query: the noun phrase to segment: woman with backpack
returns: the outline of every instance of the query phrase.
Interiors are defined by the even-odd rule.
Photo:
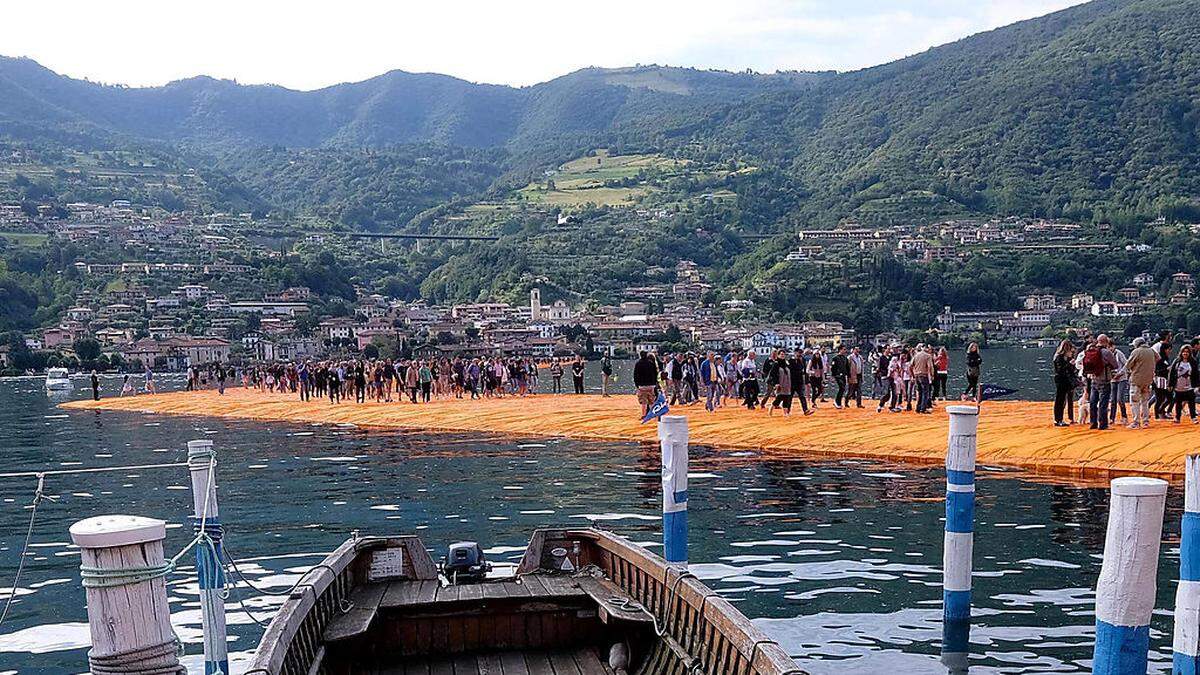
[[[979,383],[981,372],[982,358],[979,352],[979,345],[973,341],[968,347],[966,354],[966,373],[967,385],[962,396],[969,396],[971,400],[978,400],[978,395]]]
[[[1053,361],[1053,374],[1055,386],[1054,417],[1054,426],[1059,427],[1064,427],[1074,423],[1074,417],[1072,405],[1072,396],[1077,384],[1076,368],[1074,363],[1075,347],[1071,340],[1064,339],[1055,354]],[[1064,411],[1067,415],[1071,422],[1064,422]]]

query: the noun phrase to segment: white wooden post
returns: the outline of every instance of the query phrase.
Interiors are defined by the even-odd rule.
[[[185,673],[178,660],[178,642],[171,627],[165,580],[168,568],[164,560],[165,523],[160,520],[135,516],[112,515],[95,517],[76,522],[70,528],[71,540],[81,548],[81,574],[85,589],[92,647],[88,655],[91,672],[104,674],[135,673],[143,675]]]
[[[1140,477],[1125,477],[1112,480],[1110,488],[1110,505],[1103,560],[1096,591],[1096,633],[1092,673],[1099,675],[1144,675],[1147,671],[1149,640],[1149,626],[1156,596],[1156,580],[1167,485],[1163,480]]]
[[[943,563],[943,637],[941,660],[951,673],[966,672],[968,667],[972,585],[975,491],[975,478],[979,409],[974,406],[956,405],[946,408],[949,415],[948,445],[945,463],[946,471],[946,490]]]
[[[688,449],[689,433],[686,416],[665,415],[659,418],[658,430],[662,454],[663,528],[664,558],[670,564],[687,566],[688,533],[687,513],[688,505]]]
[[[1176,593],[1174,617],[1173,662],[1173,671],[1176,675],[1200,672],[1200,455],[1193,454],[1186,457],[1185,474],[1185,495],[1184,512],[1182,517],[1180,551],[1180,578]]]
[[[224,598],[225,578],[221,557],[223,530],[219,516],[215,467],[215,452],[211,440],[194,440],[188,442],[188,466],[191,478],[194,509],[194,527],[198,534],[202,528],[214,544],[210,547],[202,540],[194,549],[202,615],[205,663],[205,675],[228,674],[227,635]]]

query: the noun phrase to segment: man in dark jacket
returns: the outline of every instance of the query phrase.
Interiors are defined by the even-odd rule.
[[[846,347],[842,345],[837,348],[837,353],[833,358],[831,362],[830,371],[837,385],[837,392],[835,398],[835,407],[840,408],[845,404],[849,405],[848,390],[848,380],[851,369]]]
[[[638,360],[635,364],[633,371],[634,384],[637,390],[637,398],[642,407],[643,417],[649,410],[657,396],[659,370],[657,360],[647,352],[642,351]]]

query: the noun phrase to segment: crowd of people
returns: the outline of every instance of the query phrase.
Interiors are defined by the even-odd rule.
[[[789,416],[796,404],[806,416],[831,401],[834,408],[874,408],[878,412],[930,414],[939,400],[979,400],[983,359],[977,343],[958,353],[966,388],[950,392],[951,354],[946,347],[925,344],[883,346],[866,351],[859,347],[774,349],[762,354],[752,351],[664,353],[641,352],[633,368],[633,387],[645,415],[661,395],[669,406],[703,406],[707,412],[734,405]],[[580,356],[538,362],[526,356],[417,359],[337,359],[258,364],[238,369],[218,363],[189,368],[187,389],[215,388],[223,393],[228,380],[267,392],[290,393],[302,400],[357,401],[426,403],[439,398],[493,398],[538,394],[583,394],[585,375],[591,365]],[[1184,411],[1197,424],[1196,393],[1200,386],[1200,339],[1176,346],[1171,332],[1163,332],[1155,343],[1136,337],[1125,351],[1104,333],[1079,345],[1063,339],[1053,358],[1052,375],[1055,388],[1053,420],[1056,427],[1084,424],[1101,431],[1119,423],[1134,429],[1149,427],[1153,419],[1181,422]],[[602,396],[611,396],[616,380],[611,359],[606,356],[599,360]],[[147,391],[152,391],[152,375],[147,371]]]
[[[827,402],[832,387],[834,408],[864,408],[864,398],[877,402],[876,411],[931,413],[936,400],[948,400],[950,357],[947,348],[918,343],[915,347],[887,346],[864,354],[860,347],[839,346],[831,350],[820,348],[772,349],[761,363],[755,351],[719,353],[710,351],[703,355],[675,353],[664,356],[643,351],[634,367],[634,384],[645,415],[661,394],[670,405],[697,405],[703,395],[705,409],[711,411],[731,404],[789,415],[797,402],[805,415],[813,414],[820,404]],[[982,359],[977,344],[972,343],[965,354],[967,386],[959,399],[977,400]]]
[[[328,399],[332,403],[356,401],[427,403],[440,398],[492,398],[536,394],[542,385],[542,369],[532,357],[496,357],[476,358],[400,359],[354,359],[310,360],[252,365],[235,372],[218,363],[189,368],[187,390],[196,390],[215,387],[223,394],[227,379],[240,377],[242,386],[266,392],[296,394],[301,401]],[[584,380],[587,364],[580,355],[569,360],[555,359],[543,365],[549,378],[549,394],[565,393],[563,379],[569,376],[574,394],[584,394]],[[608,396],[613,374],[612,361],[606,356],[600,363],[604,395]]]
[[[1054,420],[1055,426],[1069,426],[1077,423],[1089,425],[1091,429],[1104,430],[1116,424],[1119,412],[1120,422],[1132,429],[1148,428],[1153,420],[1172,420],[1180,424],[1185,407],[1193,424],[1198,423],[1196,408],[1196,392],[1200,384],[1200,338],[1175,347],[1172,333],[1165,330],[1153,344],[1141,337],[1133,339],[1126,354],[1108,335],[1100,334],[1080,347],[1070,340],[1062,340],[1052,361],[1055,387]]]

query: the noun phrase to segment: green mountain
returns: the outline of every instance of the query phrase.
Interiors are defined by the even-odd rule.
[[[870,221],[912,217],[898,201],[903,196],[918,204],[949,201],[977,211],[1029,215],[1062,215],[1082,219],[1115,217],[1121,213],[1196,215],[1195,200],[1200,191],[1200,3],[1195,0],[1098,0],[1060,12],[971,37],[893,63],[839,76],[802,95],[785,92],[733,107],[709,119],[703,136],[784,165],[809,194],[795,214],[798,220],[828,220],[830,214]]]
[[[102,85],[61,76],[30,60],[0,57],[0,129],[16,134],[67,129],[120,134],[143,139],[185,144],[203,149],[273,145],[293,147],[373,147],[422,142],[485,148],[514,142],[528,146],[559,135],[603,132],[624,125],[643,124],[778,89],[799,89],[828,77],[817,74],[758,75],[659,67],[582,70],[533,87],[521,88],[473,83],[443,75],[395,71],[358,83],[340,84],[313,91],[297,91],[275,86],[247,85],[200,76],[157,87],[135,88]]]

